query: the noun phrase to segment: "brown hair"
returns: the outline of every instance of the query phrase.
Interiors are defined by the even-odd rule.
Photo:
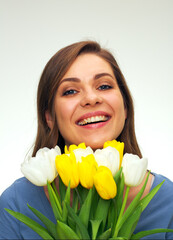
[[[56,118],[54,110],[54,98],[60,81],[68,70],[76,58],[81,54],[92,53],[102,58],[108,62],[112,68],[115,76],[117,80],[121,93],[123,97],[125,106],[127,110],[127,117],[124,128],[117,140],[125,143],[125,148],[124,152],[136,154],[140,157],[142,157],[136,138],[134,124],[134,112],[133,101],[129,90],[124,77],[116,61],[113,56],[108,50],[101,48],[97,42],[91,41],[81,41],[68,46],[58,51],[49,61],[46,65],[41,76],[40,81],[38,86],[37,99],[37,103],[38,125],[37,135],[33,152],[34,157],[39,148],[46,147],[53,148],[57,143],[63,152],[64,148],[64,140],[60,134],[57,127]],[[54,125],[52,129],[49,128],[46,121],[45,114],[46,111],[49,111],[54,122]]]

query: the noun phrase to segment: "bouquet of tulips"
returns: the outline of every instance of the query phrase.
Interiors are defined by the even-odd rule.
[[[68,149],[65,145],[65,153],[62,155],[58,146],[52,149],[44,148],[39,150],[35,157],[30,158],[22,164],[21,169],[26,178],[34,184],[39,186],[43,186],[47,185],[50,201],[56,221],[54,224],[40,212],[28,205],[29,209],[42,221],[42,225],[22,214],[8,209],[6,211],[35,231],[44,239],[127,239],[139,239],[147,235],[156,233],[173,231],[169,229],[157,229],[140,232],[133,234],[141,214],[154,196],[160,188],[163,182],[158,185],[147,195],[141,199],[143,193],[147,184],[149,172],[144,184],[129,206],[125,211],[128,195],[130,187],[140,185],[146,175],[148,162],[146,158],[141,159],[137,156],[132,154],[123,154],[124,147],[124,143],[113,140],[104,143],[103,149],[98,149],[94,152],[90,147],[86,147],[84,143],[77,145],[71,145]],[[59,178],[58,191],[54,180]],[[123,196],[124,190],[126,195]]]

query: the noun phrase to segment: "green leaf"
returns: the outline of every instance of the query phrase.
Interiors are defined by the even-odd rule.
[[[57,223],[57,229],[58,235],[58,239],[70,239],[74,240],[75,239],[79,239],[79,237],[77,235],[69,226],[62,222],[58,220]]]
[[[135,234],[130,238],[132,239],[136,239],[134,240],[139,239],[140,239],[146,236],[151,235],[156,233],[169,232],[173,232],[173,229],[151,229],[153,230],[143,231],[139,232]]]
[[[61,204],[61,201],[60,196],[58,192],[55,184],[55,179],[51,184],[53,189],[60,204]]]
[[[64,202],[69,204],[70,206],[70,184],[69,182],[68,188],[67,188],[64,200],[62,203],[63,206],[62,215],[63,222],[66,223],[67,221],[68,214],[68,210],[66,206],[66,204],[64,204]]]
[[[83,187],[79,184],[77,188],[77,191],[80,196],[79,201],[80,199],[80,201],[81,206],[84,202],[88,194],[89,190]]]
[[[109,239],[109,238],[111,234],[111,229],[109,229],[107,230],[100,235],[99,235],[97,239],[100,240],[105,240]]]
[[[85,225],[86,228],[88,228],[88,224],[90,213],[92,198],[92,189],[90,189],[86,198],[81,208],[79,213],[79,217],[84,225]]]
[[[123,200],[124,186],[125,185],[124,182],[124,175],[123,173],[119,182],[118,181],[117,190],[117,196],[115,197],[117,206],[116,210],[117,212],[117,216],[119,216],[122,205]],[[115,220],[116,222],[116,219]]]
[[[62,222],[62,209],[58,200],[51,185],[49,184],[51,183],[47,183],[47,185],[49,196],[50,201],[54,214],[54,215],[56,219],[57,220],[61,220]]]
[[[90,219],[94,219],[95,214],[98,204],[98,200],[99,202],[100,197],[95,188],[95,186],[93,186],[93,198],[91,206]]]
[[[63,202],[65,197],[67,187],[66,189],[66,187],[62,181],[63,180],[59,177],[61,176],[58,176],[59,180],[59,190],[60,194],[61,204]]]
[[[143,205],[142,206],[142,211],[144,211],[144,210],[155,195],[158,191],[164,182],[166,180],[163,181],[150,191],[144,198],[140,200],[139,204]]]
[[[117,219],[116,213],[117,215],[116,207],[116,203],[115,199],[112,199],[110,205],[108,212],[107,227],[107,228],[111,228],[112,230],[116,217]]]
[[[120,220],[118,224],[118,226],[116,226],[116,231],[117,233],[127,219],[132,213],[138,204],[140,200],[140,198],[141,198],[146,186],[146,184],[147,184],[150,172],[149,172],[147,176],[146,180],[143,186],[136,196],[135,197],[129,206]],[[114,237],[116,237],[115,234]]]
[[[129,239],[122,237],[114,237],[116,238],[113,237],[108,239],[111,240],[129,240]],[[130,238],[130,240],[131,240],[131,239]],[[137,239],[136,238],[136,240],[137,240]]]
[[[95,240],[96,239],[99,228],[102,221],[100,220],[90,220],[92,232],[92,240]]]
[[[40,212],[34,208],[32,207],[28,204],[27,205],[32,212],[41,220],[46,227],[48,231],[51,235],[52,236],[56,239],[57,239],[58,235],[57,237],[56,225],[57,224],[55,224],[46,217]]]
[[[142,207],[140,204],[135,210],[129,217],[125,222],[119,231],[118,236],[119,237],[127,238],[128,239],[132,239],[130,238],[133,233],[135,229],[139,219],[142,212]]]
[[[101,220],[102,222],[102,232],[105,227],[107,217],[108,213],[108,211],[110,204],[111,200],[105,200],[100,197],[96,211],[94,219],[97,220]]]
[[[78,205],[79,201],[78,200],[78,196],[76,190],[77,189],[73,189],[73,199],[72,208],[74,209],[75,213],[76,213],[78,209]]]
[[[82,199],[79,192],[80,192],[79,188],[79,184],[77,188],[75,188],[75,191],[80,205],[84,204],[83,203]]]
[[[25,224],[38,234],[40,236],[44,239],[47,240],[47,239],[51,239],[53,240],[52,236],[50,235],[46,229],[35,221],[33,220],[21,213],[13,211],[9,209],[7,209],[5,208],[6,211],[17,219]]]
[[[67,222],[69,227],[75,231],[76,231],[76,223],[75,222],[70,215],[68,215]]]
[[[76,214],[72,208],[67,204],[67,206],[69,213],[73,219],[76,223],[78,227],[82,237],[82,239],[90,239],[88,232],[85,226],[80,219]]]
[[[117,194],[115,198],[113,199],[115,207],[115,212],[114,219],[113,219],[111,227],[113,235],[116,235],[117,238],[117,235],[115,230],[120,213],[122,206],[123,201],[124,185],[125,187],[124,180],[124,174],[122,172],[122,168],[121,168],[118,173],[119,175],[121,172],[121,176],[118,181],[117,186]]]
[[[122,173],[122,166],[116,174],[115,173],[114,179],[117,185],[117,183],[118,183]]]

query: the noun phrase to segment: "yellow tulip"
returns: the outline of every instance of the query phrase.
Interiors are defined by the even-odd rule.
[[[113,141],[109,141],[105,142],[103,148],[105,148],[109,146],[116,148],[119,152],[120,156],[120,166],[118,167],[121,167],[123,156],[124,147],[124,143],[122,142],[117,141],[115,140],[111,140]]]
[[[91,154],[85,157],[82,157],[82,161],[78,163],[79,165],[79,177],[81,185],[86,188],[89,189],[93,187],[93,178],[97,170],[97,164],[96,162],[93,154]]]
[[[87,157],[89,155],[93,154],[93,150],[89,147],[88,147],[84,149],[82,148],[78,148],[73,150],[74,155],[75,153],[76,161],[77,163],[82,161],[82,157]]]
[[[65,148],[64,151],[65,149],[65,154],[68,154],[74,151],[74,150],[79,148],[86,149],[86,147],[85,143],[80,143],[78,146],[74,144],[70,145],[69,148],[69,150],[65,144]]]
[[[111,170],[104,166],[100,166],[97,171],[94,177],[94,184],[98,193],[101,197],[102,198],[106,200],[111,199],[115,197],[117,193],[117,187],[112,175]]]
[[[77,187],[79,183],[79,176],[78,165],[76,162],[75,156],[73,152],[69,154],[69,156],[65,154],[60,155],[56,157],[55,162],[58,173],[60,176],[63,182],[67,187],[69,183],[70,181],[70,187],[73,188]]]

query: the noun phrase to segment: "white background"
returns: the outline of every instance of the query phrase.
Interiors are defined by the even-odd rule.
[[[21,177],[20,166],[34,141],[36,133],[36,93],[38,81],[44,66],[52,55],[62,47],[77,41],[89,39],[98,41],[103,46],[112,51],[124,74],[133,96],[135,105],[136,133],[143,155],[149,158],[149,169],[166,176],[173,180],[172,168],[173,164],[172,150],[173,146],[173,53],[173,0],[167,0],[10,0],[0,0],[0,126],[0,193],[6,188],[17,178]]]

